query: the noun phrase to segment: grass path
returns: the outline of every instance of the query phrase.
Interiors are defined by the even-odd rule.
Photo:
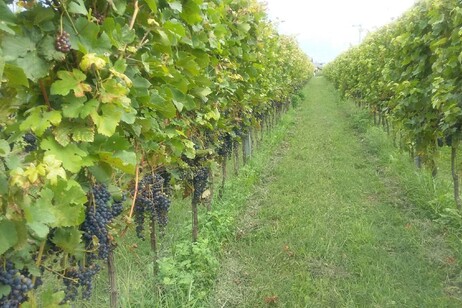
[[[248,209],[243,214],[235,240],[227,246],[215,292],[210,302],[211,307],[264,307],[268,306],[289,307],[461,307],[462,303],[453,293],[448,279],[457,272],[453,254],[432,222],[413,211],[395,180],[377,166],[374,154],[352,127],[349,107],[339,102],[335,90],[322,78],[314,78],[305,90],[306,102],[300,107],[295,124],[284,143],[274,156],[253,196],[248,202]]]

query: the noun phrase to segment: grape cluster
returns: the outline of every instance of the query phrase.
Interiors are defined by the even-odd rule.
[[[146,209],[150,207],[151,206],[151,202],[145,198],[137,196],[134,209],[134,219],[136,226],[136,231],[137,237],[143,240],[145,239],[143,232],[144,230],[145,215]]]
[[[172,192],[172,187],[170,182],[171,180],[171,174],[164,168],[162,168],[162,169],[158,171],[158,173],[163,179],[163,191],[167,196],[171,196]]]
[[[158,222],[160,227],[165,228],[168,222],[168,213],[170,206],[171,202],[169,198],[165,193],[161,192],[154,197],[155,213]]]
[[[99,25],[103,24],[103,23],[105,19],[105,18],[104,14],[99,12],[95,12],[93,15],[94,18],[95,16],[96,21]]]
[[[63,300],[63,304],[69,301],[75,301],[78,294],[79,288],[82,288],[82,299],[87,300],[91,297],[92,290],[93,286],[92,285],[93,277],[98,273],[100,269],[99,265],[95,264],[92,264],[87,267],[80,266],[78,267],[72,267],[66,270],[63,279],[64,286],[66,287],[65,292],[65,296]]]
[[[111,207],[108,205],[111,197],[105,185],[95,185],[92,189],[93,202],[90,202],[87,207],[85,220],[82,226],[83,237],[88,246],[92,246],[92,242],[93,236],[97,237],[99,242],[98,253],[99,258],[106,259],[109,253],[110,247],[110,242],[108,236],[107,226],[113,219]]]
[[[75,300],[78,294],[79,287],[82,289],[82,299],[89,299],[91,295],[93,278],[101,268],[95,262],[96,259],[107,259],[113,246],[109,237],[108,226],[114,218],[121,214],[123,210],[123,204],[124,198],[115,201],[105,185],[97,184],[91,188],[89,201],[87,205],[85,220],[82,225],[83,237],[87,250],[85,266],[81,264],[67,269],[64,274],[65,297],[62,303]],[[98,238],[98,246],[94,248],[94,238]]]
[[[202,196],[206,189],[208,180],[209,172],[208,168],[204,167],[198,167],[194,175],[193,182],[194,190],[193,199],[197,202],[201,201]]]
[[[35,151],[37,148],[37,143],[36,145],[37,140],[36,136],[34,134],[30,133],[26,133],[23,138],[26,144],[25,148],[25,152],[27,153]]]
[[[234,130],[233,131],[235,135],[241,137],[245,135],[245,132],[243,128],[241,127],[236,127],[232,129]]]
[[[56,41],[55,46],[56,50],[61,52],[65,53],[69,52],[71,48],[71,44],[69,38],[69,33],[63,31],[56,36]]]
[[[115,199],[114,202],[111,208],[111,214],[113,218],[114,218],[120,215],[123,211],[123,202],[125,201],[125,197],[121,199],[116,201]]]
[[[224,158],[229,158],[232,152],[233,145],[233,141],[231,135],[228,133],[225,134],[220,137],[221,144],[217,151],[218,155],[219,155]]]
[[[5,308],[15,308],[28,299],[26,293],[34,288],[31,278],[24,275],[19,270],[15,268],[12,262],[6,260],[4,266],[0,266],[0,285],[9,286],[11,289],[10,293],[0,298],[0,307]]]
[[[136,227],[136,233],[139,238],[144,239],[143,233],[144,229],[145,216],[148,214],[151,221],[157,220],[159,226],[164,227],[168,224],[168,212],[171,202],[168,195],[164,192],[165,180],[160,174],[154,174],[152,175],[146,175],[139,183],[137,197],[135,202],[134,215]]]
[[[98,184],[92,187],[91,192],[92,198],[90,198],[91,202],[88,202],[85,220],[82,225],[83,237],[87,245],[87,249],[91,249],[93,244],[93,237],[97,237],[99,242],[98,251],[98,257],[101,259],[107,259],[111,247],[111,243],[108,234],[108,225],[112,222],[114,218],[121,214],[123,210],[123,205],[124,197],[120,200],[116,201],[113,199],[106,186]],[[112,200],[112,207],[110,204]]]

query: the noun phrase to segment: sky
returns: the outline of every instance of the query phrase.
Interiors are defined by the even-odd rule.
[[[353,45],[357,45],[360,39],[360,28],[362,40],[368,31],[373,31],[400,16],[414,4],[416,0],[258,0],[267,4],[267,11],[269,18],[277,24],[279,32],[283,34],[295,35],[302,49],[317,62],[326,63],[332,60],[338,55]]]

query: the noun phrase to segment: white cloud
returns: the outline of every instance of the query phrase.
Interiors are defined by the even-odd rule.
[[[358,43],[359,35],[359,28],[353,25],[361,25],[363,29],[362,37],[364,37],[367,30],[371,31],[389,22],[394,18],[398,17],[413,5],[414,0],[292,0],[268,0],[260,2],[267,3],[269,18],[277,23],[280,33],[295,35],[304,51],[317,61],[328,62],[351,45]]]

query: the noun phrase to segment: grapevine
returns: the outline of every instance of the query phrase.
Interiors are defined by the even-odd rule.
[[[131,226],[131,213],[123,219],[123,199],[114,197],[128,191],[126,198],[133,197],[136,232],[143,237],[144,219],[155,221],[162,229],[167,224],[174,184],[176,190],[184,189],[186,195],[195,185],[194,200],[200,199],[208,184],[204,170],[188,170],[197,178],[187,177],[183,180],[173,177],[185,168],[184,157],[194,161],[204,149],[196,149],[193,141],[209,134],[206,142],[208,154],[201,165],[208,166],[229,154],[231,142],[239,142],[233,131],[250,131],[257,121],[254,115],[275,113],[272,101],[287,103],[292,95],[308,81],[313,72],[313,65],[294,39],[277,33],[273,25],[267,20],[263,7],[256,1],[239,0],[174,1],[125,1],[107,2],[82,0],[16,1],[0,2],[2,20],[0,28],[0,260],[12,260],[20,273],[29,270],[37,276],[27,275],[21,288],[29,289],[28,280],[40,281],[42,268],[64,284],[65,298],[54,297],[48,300],[54,305],[75,300],[80,290],[86,299],[90,296],[92,282],[103,261],[107,261],[116,246],[113,240],[123,222]],[[133,185],[138,169],[146,173],[135,198]],[[27,302],[27,295],[13,299],[19,302]],[[1,286],[14,282],[5,279]],[[1,300],[9,300],[9,294]]]
[[[396,21],[369,35],[362,44],[351,49],[337,58],[324,69],[325,74],[341,92],[344,97],[354,99],[359,106],[369,109],[374,117],[374,122],[385,127],[388,132],[394,135],[395,142],[410,153],[419,166],[422,161],[432,172],[433,177],[437,175],[436,158],[440,147],[447,145],[451,147],[451,160],[455,202],[458,209],[462,208],[459,192],[459,175],[461,171],[458,165],[458,141],[461,135],[462,115],[458,99],[462,82],[460,64],[460,39],[458,31],[462,23],[459,1],[449,1],[421,1]]]

